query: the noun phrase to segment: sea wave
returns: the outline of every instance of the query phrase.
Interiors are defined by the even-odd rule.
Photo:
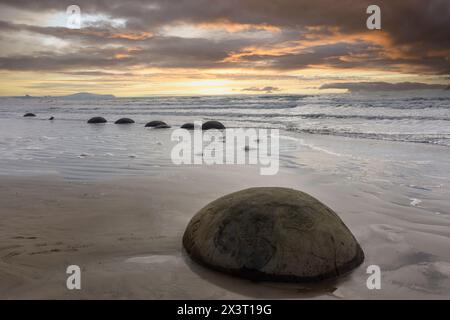
[[[291,127],[288,127],[287,130],[288,131],[312,134],[329,135],[348,137],[353,138],[357,138],[392,141],[406,142],[421,143],[432,144],[450,147],[450,134],[415,134],[393,133],[384,133],[362,132],[355,132],[342,130],[324,129],[303,129]]]

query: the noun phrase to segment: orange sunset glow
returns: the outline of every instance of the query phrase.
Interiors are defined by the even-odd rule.
[[[333,87],[332,83],[377,82],[409,82],[432,86],[447,84],[450,72],[450,36],[446,22],[449,14],[448,5],[441,1],[389,1],[389,7],[383,6],[388,1],[378,1],[382,14],[382,30],[369,30],[366,26],[368,1],[299,1],[285,0],[276,2],[251,0],[237,1],[199,1],[178,2],[164,1],[121,1],[79,1],[81,25],[79,29],[67,27],[66,3],[62,2],[56,6],[53,1],[0,1],[0,8],[0,95],[60,95],[83,91],[98,93],[113,93],[118,96],[246,94],[268,92],[296,94],[346,91],[341,85]],[[415,23],[409,18],[413,15],[417,17]]]

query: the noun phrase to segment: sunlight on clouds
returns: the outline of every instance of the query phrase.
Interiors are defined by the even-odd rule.
[[[252,30],[260,30],[267,31],[273,33],[278,33],[282,30],[278,27],[270,25],[265,23],[259,24],[237,23],[232,22],[226,19],[220,19],[213,22],[207,22],[198,24],[199,27],[203,29],[218,29],[225,30],[232,33],[245,31]]]
[[[330,92],[344,92],[340,89],[318,90],[324,82],[367,81],[407,81],[418,76],[410,75],[402,75],[392,72],[388,72],[357,70],[336,70],[329,68],[318,68],[286,73],[263,73],[254,71],[248,74],[239,69],[235,69],[231,73],[227,70],[209,70],[205,73],[192,70],[179,70],[175,73],[162,69],[137,69],[132,72],[109,71],[106,73],[100,70],[85,71],[78,75],[74,74],[46,73],[44,78],[40,73],[26,72],[14,73],[2,72],[1,76],[3,84],[0,89],[0,95],[40,95],[44,92],[49,95],[62,95],[82,91],[104,94],[113,93],[117,96],[177,95],[217,95],[240,94],[255,94],[255,92],[242,91],[243,89],[253,87],[260,88],[274,86],[280,89],[279,93],[294,94],[314,94]]]
[[[407,81],[448,82],[448,78],[440,77],[449,73],[448,58],[450,51],[445,44],[445,31],[429,37],[415,28],[415,34],[406,35],[391,22],[391,28],[368,32],[363,22],[360,27],[353,19],[355,11],[350,8],[338,12],[339,18],[328,19],[331,12],[320,3],[311,2],[310,12],[294,11],[273,6],[272,1],[240,4],[225,1],[217,6],[199,6],[196,2],[184,1],[175,4],[163,1],[146,2],[132,0],[126,4],[113,1],[107,3],[92,1],[89,5],[81,6],[81,29],[67,29],[66,4],[23,2],[0,4],[0,51],[1,94],[21,95],[64,94],[87,90],[97,93],[113,93],[119,96],[138,96],[156,94],[243,94],[251,92],[245,88],[275,88],[283,93],[325,93],[319,87],[326,82],[365,81]],[[301,3],[287,1],[293,10],[301,8]],[[431,13],[426,15],[428,24],[438,22]],[[416,7],[417,15],[425,12]]]
[[[70,42],[59,38],[48,36],[39,35],[29,32],[24,31],[20,32],[13,32],[6,34],[0,34],[0,40],[2,43],[6,43],[10,44],[6,46],[2,46],[1,51],[1,56],[12,56],[28,54],[32,54],[42,52],[44,47],[45,47],[47,51],[51,51],[55,53],[64,51],[65,49],[70,48],[71,44]]]
[[[126,19],[115,18],[102,14],[91,14],[81,11],[81,27],[94,26],[98,25],[107,24],[114,28],[125,28],[126,24]],[[65,11],[59,11],[48,17],[43,21],[45,26],[62,27],[66,27],[67,23],[67,15]]]
[[[225,20],[220,20],[216,22],[194,24],[182,23],[178,23],[166,26],[160,29],[158,33],[161,35],[174,37],[189,38],[222,39],[261,39],[273,37],[274,33],[278,33],[282,31],[279,28],[265,24],[244,24],[232,23]]]

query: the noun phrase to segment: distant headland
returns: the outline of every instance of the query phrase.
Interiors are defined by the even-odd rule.
[[[117,98],[114,95],[110,94],[97,94],[85,92],[80,92],[74,94],[58,96],[31,96],[27,94],[28,95],[22,96],[17,96],[14,98],[27,98],[25,99],[32,98],[52,98],[68,100],[78,100],[99,99],[113,99]]]

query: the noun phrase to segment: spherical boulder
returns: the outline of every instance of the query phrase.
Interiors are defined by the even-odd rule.
[[[102,117],[94,117],[90,119],[89,118],[88,123],[93,124],[105,123],[108,121]]]
[[[37,116],[33,113],[26,113],[26,115],[25,113],[23,117],[35,117]]]
[[[204,123],[203,122],[202,129],[203,130],[216,129],[221,130],[225,129],[225,127],[221,122],[217,121],[208,121]]]
[[[358,242],[336,213],[313,197],[305,193],[291,189],[271,187],[260,187],[247,189],[224,196],[212,202],[198,212],[189,223],[183,237],[183,245],[190,257],[198,263],[219,271],[254,280],[306,282],[317,281],[342,275],[360,265],[364,259],[364,254]]]
[[[129,118],[120,118],[122,119],[118,119],[116,122],[115,120],[115,124],[131,124],[135,123],[135,121]]]
[[[195,129],[194,123],[186,123],[181,126],[182,129],[193,130]]]
[[[146,127],[154,127],[164,125],[168,125],[165,122],[156,120],[157,121],[152,121],[147,123],[145,126]]]

